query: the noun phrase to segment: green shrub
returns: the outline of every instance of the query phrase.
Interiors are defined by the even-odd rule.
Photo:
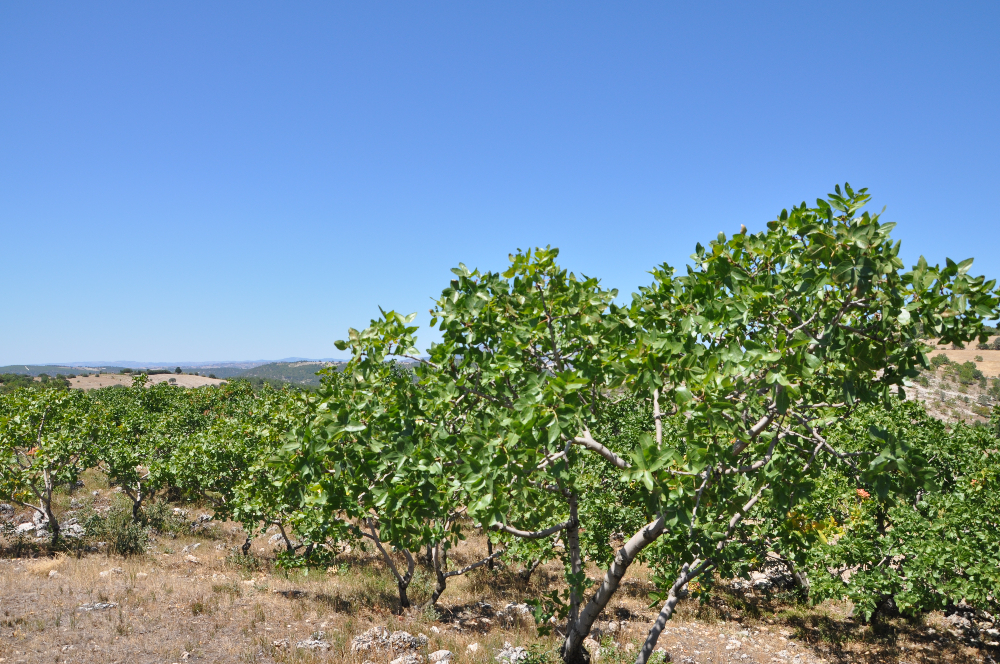
[[[950,365],[951,361],[946,354],[939,354],[931,358],[930,362],[933,369],[937,369],[944,365]]]
[[[140,554],[145,552],[148,546],[149,539],[147,526],[140,522],[133,521],[131,504],[117,503],[106,515],[94,514],[85,521],[84,528],[88,537],[105,541],[108,548],[108,552],[126,557]]]
[[[171,505],[164,501],[158,501],[147,504],[143,509],[141,518],[143,523],[150,529],[159,533],[179,533],[185,531],[187,527],[185,520],[174,514]]]
[[[979,370],[974,362],[967,361],[957,367],[958,371],[958,379],[962,384],[967,385],[980,380],[985,377],[981,370]]]

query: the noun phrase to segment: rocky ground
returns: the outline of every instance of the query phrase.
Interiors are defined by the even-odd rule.
[[[907,399],[922,401],[931,415],[947,422],[964,422],[968,424],[983,424],[989,421],[991,408],[997,403],[997,391],[992,389],[993,380],[1000,374],[1000,351],[940,349],[928,355],[945,355],[954,363],[973,362],[984,375],[987,380],[963,384],[954,371],[945,366],[932,370],[925,371],[906,389]]]
[[[536,570],[529,587],[516,584],[513,570],[486,570],[453,580],[437,609],[399,612],[393,581],[377,557],[358,550],[346,553],[326,570],[279,570],[272,563],[281,538],[265,535],[254,542],[252,559],[237,554],[245,535],[237,524],[215,522],[207,511],[192,509],[182,515],[187,525],[181,532],[157,537],[147,553],[125,559],[94,550],[48,557],[31,550],[36,543],[22,533],[20,557],[14,557],[8,540],[0,566],[0,663],[69,662],[96,664],[211,662],[346,662],[354,664],[414,664],[426,662],[554,662],[559,636],[539,637],[525,599],[559,586],[560,570],[554,565]],[[685,600],[661,637],[657,657],[687,664],[724,662],[810,664],[841,662],[987,662],[997,655],[985,642],[996,637],[992,617],[966,611],[910,623],[901,619],[865,626],[848,617],[850,606],[829,603],[811,608],[796,604],[783,589],[781,576],[764,574],[730,586],[707,604]],[[648,606],[648,570],[636,568],[617,599],[600,620],[586,645],[600,663],[632,662],[655,614]],[[486,544],[473,537],[452,554],[456,565],[480,555]],[[430,595],[431,575],[420,568],[410,593],[415,605]],[[26,513],[17,511],[12,518],[32,524]]]

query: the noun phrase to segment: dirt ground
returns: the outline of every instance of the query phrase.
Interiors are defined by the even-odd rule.
[[[0,664],[55,662],[91,664],[340,662],[386,664],[398,653],[351,653],[351,638],[374,626],[428,636],[422,656],[444,648],[456,654],[452,662],[492,663],[505,642],[547,652],[554,663],[558,636],[540,637],[522,602],[542,591],[561,588],[559,563],[538,568],[526,588],[511,569],[483,570],[452,579],[437,608],[400,612],[394,583],[380,558],[356,548],[339,556],[328,569],[280,570],[273,564],[280,544],[267,534],[254,541],[250,560],[235,554],[246,537],[238,524],[204,521],[207,511],[189,507],[185,517],[192,524],[175,537],[159,535],[144,555],[124,558],[95,553],[15,558],[9,546],[0,562]],[[976,650],[949,636],[939,614],[915,623],[899,620],[868,627],[847,617],[849,606],[830,602],[811,608],[751,594],[720,594],[709,605],[685,599],[659,641],[673,661],[687,664],[758,663],[801,664],[875,662],[901,664],[990,662],[988,652]],[[601,647],[597,662],[620,664],[632,661],[656,613],[648,606],[649,570],[635,565],[618,596],[596,624]],[[485,554],[485,540],[473,535],[449,556],[457,567]],[[417,607],[428,597],[433,583],[429,571],[419,566],[409,595]],[[114,499],[114,491],[106,488],[93,498],[99,504]],[[309,650],[309,639],[323,639],[327,648]]]
[[[88,390],[119,385],[128,386],[132,385],[133,375],[129,374],[91,374],[90,376],[73,378],[69,380],[72,389]],[[227,381],[190,374],[174,374],[156,374],[148,377],[150,385],[174,380],[174,384],[183,387],[194,388],[208,385],[217,386]]]
[[[953,362],[961,364],[967,361],[971,361],[975,363],[980,370],[988,377],[1000,376],[1000,351],[992,350],[976,350],[974,346],[970,346],[965,349],[959,350],[953,350],[948,347],[940,346],[935,350],[927,354],[929,358],[939,354],[945,354]],[[977,356],[982,357],[981,362],[975,359]]]

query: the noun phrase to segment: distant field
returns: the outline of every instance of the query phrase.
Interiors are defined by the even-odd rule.
[[[256,377],[270,380],[279,381],[305,386],[320,386],[320,377],[315,374],[328,366],[342,366],[342,364],[329,362],[276,362],[255,367],[235,375],[234,378],[247,378]]]
[[[102,374],[100,375],[91,375],[85,378],[79,377],[70,379],[70,389],[81,389],[85,390],[109,387],[117,385],[132,386],[133,374]],[[191,388],[209,385],[214,386],[222,384],[222,380],[187,374],[178,375],[172,374],[156,374],[149,377],[149,384],[156,384],[173,380],[177,386]]]
[[[936,355],[946,355],[948,359],[959,364],[969,361],[974,362],[981,371],[987,376],[991,377],[996,376],[1000,376],[1000,351],[992,350],[978,350],[968,347],[962,350],[955,350],[940,348],[927,354],[930,358]],[[981,357],[982,361],[977,361],[975,357]]]

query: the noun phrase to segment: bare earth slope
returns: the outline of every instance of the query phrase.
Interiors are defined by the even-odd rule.
[[[87,390],[119,385],[126,386],[132,385],[133,376],[128,374],[102,374],[70,379],[71,388]],[[227,381],[189,374],[157,374],[148,377],[151,385],[173,380],[177,386],[192,388],[209,385],[216,386]]]

